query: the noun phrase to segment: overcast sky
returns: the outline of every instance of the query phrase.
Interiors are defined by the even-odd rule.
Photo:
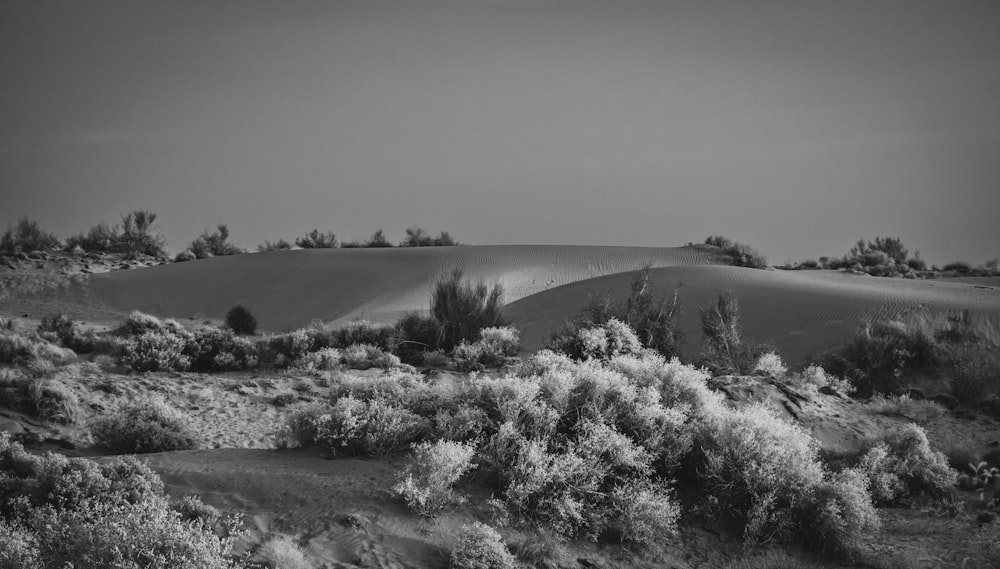
[[[774,263],[843,254],[858,237],[897,236],[933,264],[962,259],[980,263],[1000,254],[1000,1],[668,1],[507,0],[326,2],[229,0],[139,2],[2,0],[0,9],[0,225],[26,214],[63,238],[136,208],[151,209],[175,253],[204,229],[226,222],[236,243],[251,249],[263,240],[292,239],[316,226],[346,239],[364,238],[380,227],[396,242],[412,224],[474,244],[583,244],[677,246],[719,233],[755,246]]]

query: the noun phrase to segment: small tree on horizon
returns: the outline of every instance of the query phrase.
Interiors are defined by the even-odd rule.
[[[227,313],[225,317],[226,326],[230,328],[235,333],[241,335],[252,335],[256,333],[258,324],[256,319],[250,311],[245,307],[241,305],[235,305]]]
[[[296,246],[306,249],[311,249],[334,248],[338,247],[338,242],[335,234],[331,231],[324,233],[314,228],[313,230],[302,237],[295,239]]]

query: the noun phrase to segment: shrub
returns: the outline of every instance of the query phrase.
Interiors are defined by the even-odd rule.
[[[491,527],[476,521],[472,526],[463,526],[459,541],[451,552],[450,560],[452,569],[515,569],[517,565],[516,559],[508,550],[499,533]]]
[[[956,483],[957,473],[948,466],[947,458],[942,453],[932,450],[923,429],[911,422],[887,432],[880,437],[869,441],[864,445],[860,468],[868,478],[873,495],[879,502],[892,503],[901,498],[924,493],[939,497]]]
[[[339,368],[342,360],[344,359],[341,351],[335,348],[324,348],[314,352],[310,352],[304,355],[293,364],[295,368],[303,371],[310,372],[331,371]]]
[[[611,494],[611,532],[618,535],[619,541],[643,547],[651,547],[677,534],[677,525],[681,512],[679,505],[673,499],[669,491],[648,481],[628,483],[615,488]]]
[[[809,399],[821,390],[830,390],[845,396],[852,394],[856,390],[849,380],[839,378],[826,372],[822,366],[811,364],[801,372],[786,375],[783,382],[788,385]]]
[[[698,431],[693,458],[699,483],[707,493],[714,510],[708,513],[732,519],[742,526],[745,541],[750,544],[766,542],[773,537],[785,535],[795,526],[793,512],[807,504],[810,491],[823,481],[824,473],[818,458],[817,443],[801,427],[777,418],[765,406],[755,405],[741,409],[724,412],[706,419]]]
[[[867,396],[875,392],[890,392],[901,388],[904,372],[922,366],[933,365],[934,359],[933,337],[925,328],[907,323],[901,320],[887,321],[866,320],[860,324],[851,340],[838,350],[826,356],[823,367],[831,370],[838,375],[845,376],[856,386],[859,395]]]
[[[329,411],[317,418],[317,430],[316,439],[328,445],[333,452],[343,452],[349,454],[366,454],[378,456],[385,456],[416,440],[428,430],[429,422],[415,413],[381,398],[376,398],[366,401],[357,399],[350,395],[336,400]]]
[[[38,366],[50,368],[54,366],[61,365],[74,361],[76,357],[72,350],[60,347],[45,340],[36,333],[22,333],[15,331],[0,329],[0,363],[18,366],[33,367]]]
[[[60,246],[59,239],[53,234],[42,230],[36,221],[30,220],[26,217],[21,217],[16,225],[10,225],[0,239],[0,252],[9,255],[20,253],[27,253],[35,251],[48,251]]]
[[[183,353],[186,343],[184,338],[169,332],[156,332],[150,331],[142,334],[133,340],[127,342],[123,345],[120,360],[121,365],[134,371],[141,372],[170,371],[170,370],[185,371],[190,367],[190,358]]]
[[[406,229],[406,237],[400,244],[401,247],[417,247],[440,246],[454,246],[459,244],[446,232],[442,231],[438,237],[433,237],[427,234],[425,230],[419,227],[414,226]]]
[[[112,252],[116,249],[120,236],[120,229],[116,226],[111,226],[104,222],[100,222],[98,225],[94,226],[85,234],[82,232],[76,236],[68,238],[65,245],[67,250],[73,250],[77,248],[83,251],[93,253],[108,253]]]
[[[392,351],[398,342],[396,329],[392,325],[372,322],[362,319],[354,320],[330,331],[330,342],[333,347],[344,348],[356,344],[369,344],[386,351]]]
[[[392,243],[388,241],[382,229],[379,229],[366,240],[362,242],[356,241],[346,242],[342,243],[341,247],[346,248],[389,248],[393,247]]]
[[[461,269],[455,269],[450,273],[439,277],[433,288],[430,305],[430,315],[440,326],[441,333],[438,343],[429,347],[433,349],[441,348],[449,351],[463,341],[476,341],[482,329],[509,325],[510,321],[502,312],[503,300],[503,286],[496,283],[491,289],[481,281],[475,284],[465,282]]]
[[[241,305],[235,305],[226,313],[225,320],[225,324],[235,333],[241,335],[252,335],[256,333],[258,323],[256,319],[248,309]]]
[[[257,252],[263,252],[287,250],[292,249],[292,245],[283,239],[280,239],[273,243],[266,240],[257,246]]]
[[[303,329],[288,333],[266,336],[258,342],[259,357],[262,363],[268,363],[280,368],[292,365],[310,352],[316,349],[316,340]]]
[[[814,486],[796,513],[799,540],[811,550],[821,553],[831,553],[852,559],[864,549],[872,535],[876,534],[881,524],[867,488],[868,482],[864,474],[854,469],[847,469]]]
[[[972,265],[965,261],[958,261],[956,262],[952,262],[947,264],[942,267],[942,270],[950,272],[955,272],[963,275],[972,272]]]
[[[177,502],[171,505],[171,509],[178,513],[182,521],[198,523],[208,527],[215,527],[222,519],[222,514],[214,507],[204,503],[197,495],[186,495]]]
[[[780,356],[773,351],[771,351],[759,356],[753,370],[755,373],[759,373],[766,376],[779,379],[784,377],[787,372],[787,368]]]
[[[312,566],[301,549],[290,537],[284,535],[271,538],[264,542],[256,553],[256,559],[276,569],[308,569]]]
[[[198,446],[195,434],[189,429],[186,418],[181,413],[161,400],[155,399],[141,399],[124,406],[112,415],[98,419],[90,429],[96,443],[114,453],[121,454],[135,454],[194,449]]]
[[[393,488],[393,492],[404,500],[411,509],[421,516],[430,516],[452,503],[464,501],[461,497],[455,494],[453,488],[462,476],[475,467],[472,461],[476,449],[472,444],[441,440],[434,443],[426,442],[413,445],[411,459],[405,470],[405,474]]]
[[[13,525],[0,518],[0,569],[42,569],[42,561],[37,537],[29,531],[21,527]]]
[[[893,415],[906,418],[919,425],[924,425],[943,416],[946,411],[943,407],[934,401],[911,398],[907,393],[895,396],[876,395],[870,399],[867,405],[872,412],[887,415]]]
[[[341,352],[342,361],[350,368],[357,369],[366,369],[372,367],[379,367],[386,370],[402,365],[399,358],[391,354],[385,353],[382,349],[377,346],[366,344],[356,344],[344,348]]]
[[[730,291],[719,295],[717,302],[703,307],[699,310],[704,338],[702,350],[702,363],[715,373],[750,374],[754,369],[759,357],[768,350],[763,346],[744,341],[738,300]]]
[[[420,362],[425,352],[446,351],[441,347],[444,330],[444,326],[433,317],[410,312],[403,316],[395,325],[398,340],[396,351],[403,361],[410,363]]]
[[[276,447],[280,449],[286,448],[307,447],[318,442],[319,425],[329,420],[325,415],[322,409],[317,406],[309,409],[299,410],[287,417],[285,424],[280,427],[274,435]]]
[[[325,233],[321,232],[316,228],[302,237],[295,239],[296,246],[306,249],[320,249],[335,248],[339,245],[335,234],[331,231]]]
[[[137,210],[121,216],[120,231],[115,246],[115,250],[127,258],[133,258],[138,255],[146,255],[156,257],[161,257],[165,255],[165,241],[164,236],[152,233],[157,214],[147,210]]]
[[[74,393],[56,381],[37,378],[21,377],[15,377],[0,379],[0,400],[4,401],[11,407],[39,418],[45,421],[62,424],[72,424],[79,418],[80,410],[78,399]]]
[[[733,266],[763,269],[767,267],[767,259],[750,246],[741,243],[735,242],[723,236],[718,236],[710,236],[704,240],[706,244],[715,246],[720,248],[723,254],[729,258]]]
[[[459,370],[464,371],[504,366],[511,358],[516,358],[520,335],[519,331],[511,327],[492,327],[481,330],[479,340],[471,344],[462,341],[454,350],[452,356]]]
[[[249,339],[235,336],[232,330],[203,327],[183,336],[184,346],[182,354],[189,362],[189,370],[200,372],[235,371],[256,368],[259,362],[259,345]]]
[[[650,277],[651,265],[647,264],[633,275],[628,296],[619,302],[613,302],[607,293],[593,297],[589,303],[574,319],[552,334],[546,346],[565,353],[578,359],[584,359],[585,343],[601,342],[598,334],[584,330],[605,327],[613,318],[629,326],[643,346],[657,351],[666,357],[677,355],[683,342],[683,336],[676,322],[680,314],[680,303],[677,288],[670,298],[652,296]]]
[[[209,233],[207,229],[197,238],[189,244],[188,249],[196,260],[211,257],[235,255],[245,253],[242,249],[228,241],[230,233],[226,224],[219,224],[215,233]]]

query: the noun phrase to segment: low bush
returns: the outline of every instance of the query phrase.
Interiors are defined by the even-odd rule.
[[[648,481],[627,483],[614,489],[610,497],[611,511],[608,533],[615,534],[622,543],[645,547],[654,547],[677,533],[677,523],[681,514],[681,509],[668,489]]]
[[[748,375],[753,372],[760,357],[770,351],[766,346],[746,341],[743,336],[740,310],[738,300],[730,291],[719,295],[717,302],[702,307],[699,311],[704,339],[700,363],[717,374],[733,374]]]
[[[862,454],[858,468],[868,479],[873,498],[880,503],[894,503],[901,499],[924,493],[939,498],[956,483],[957,473],[949,467],[947,459],[943,453],[932,450],[923,429],[911,422],[891,430],[879,437],[868,441],[862,448]]]
[[[52,423],[67,424],[75,423],[81,414],[79,402],[75,394],[58,381],[14,375],[0,377],[0,400],[13,408]]]
[[[60,344],[78,354],[95,353],[114,354],[120,345],[111,337],[105,335],[100,336],[91,330],[84,332],[73,321],[61,314],[50,317],[43,317],[38,328],[39,335],[47,341]]]
[[[322,249],[335,248],[339,245],[336,236],[332,231],[325,232],[321,232],[317,229],[314,229],[302,237],[296,238],[295,245],[304,249]]]
[[[255,554],[255,560],[275,569],[308,569],[312,567],[302,549],[288,536],[281,535],[269,539],[262,544]]]
[[[175,370],[182,371],[189,369],[191,363],[190,358],[183,353],[187,343],[184,337],[168,332],[157,332],[149,331],[123,344],[119,359],[122,366],[137,372],[150,372]]]
[[[753,370],[754,373],[777,379],[784,378],[788,371],[782,358],[774,351],[770,351],[759,356]]]
[[[18,253],[28,253],[36,251],[48,251],[59,247],[60,243],[58,238],[53,234],[43,230],[37,222],[26,217],[21,217],[15,226],[10,224],[0,239],[0,253],[11,255]]]
[[[385,352],[377,346],[366,344],[353,344],[341,350],[341,359],[346,366],[353,369],[365,369],[373,367],[379,367],[385,370],[400,367],[401,363],[400,359],[395,355]]]
[[[719,235],[717,236],[710,236],[705,239],[705,244],[716,246],[721,249],[722,253],[730,259],[730,264],[734,266],[761,269],[767,268],[767,259],[753,248],[743,243],[735,242],[724,236]]]
[[[669,358],[678,355],[684,339],[676,321],[680,314],[679,294],[676,288],[671,297],[654,297],[650,278],[651,266],[647,264],[633,275],[628,295],[620,301],[614,303],[607,292],[593,297],[587,306],[573,319],[554,332],[546,344],[547,348],[563,352],[577,359],[587,359],[589,352],[604,352],[601,333],[590,331],[596,328],[605,328],[605,337],[610,321],[615,320],[628,326],[642,346],[652,349]],[[619,330],[618,324],[611,327]]]
[[[421,363],[424,354],[430,352],[447,352],[441,347],[444,331],[443,326],[432,316],[415,313],[408,313],[398,320],[395,325],[398,340],[396,352],[405,363]]]
[[[265,336],[258,342],[259,358],[261,363],[269,364],[279,368],[290,367],[309,353],[318,349],[316,337],[301,329],[293,332]]]
[[[946,409],[934,401],[912,398],[907,394],[892,396],[885,396],[880,394],[874,396],[868,401],[867,406],[872,412],[885,415],[903,417],[919,425],[924,425],[941,417],[946,413]]]
[[[459,370],[464,371],[500,367],[516,359],[520,341],[520,332],[513,327],[492,327],[481,330],[479,340],[471,344],[463,342],[453,350],[452,357]]]
[[[342,248],[390,248],[394,246],[386,237],[382,229],[379,229],[366,240],[362,241],[357,241],[343,242],[341,245]]]
[[[476,521],[472,526],[463,526],[458,542],[451,551],[450,561],[452,569],[515,569],[518,565],[515,558],[509,551],[499,533],[491,527]]]
[[[161,400],[149,398],[136,401],[124,406],[110,416],[97,419],[90,430],[97,444],[116,454],[137,454],[192,449],[198,446],[196,435],[188,426],[187,420],[182,413]]]
[[[396,328],[390,324],[375,323],[361,319],[349,322],[334,329],[329,332],[330,343],[333,347],[342,348],[357,344],[367,344],[375,346],[385,351],[393,351],[398,341]]]
[[[418,247],[441,246],[453,246],[460,245],[447,232],[443,231],[437,237],[433,237],[420,227],[413,226],[406,230],[406,237],[400,244],[401,247]]]
[[[802,371],[786,375],[783,380],[784,383],[809,399],[813,397],[821,390],[832,391],[843,396],[849,396],[856,390],[849,380],[839,378],[825,371],[823,367],[815,364],[811,364]]]
[[[780,419],[764,406],[756,405],[736,410],[726,411],[708,419],[702,424],[697,435],[692,459],[696,473],[695,480],[708,495],[708,514],[737,522],[743,531],[745,541],[749,544],[764,543],[776,537],[787,537],[796,526],[795,512],[809,504],[810,493],[824,482],[824,471],[818,457],[818,444],[800,427]]]
[[[292,249],[292,245],[283,239],[279,239],[278,241],[272,243],[272,242],[266,240],[257,246],[257,251],[259,252],[280,251]]]
[[[409,507],[421,516],[431,516],[450,504],[463,502],[464,498],[454,493],[454,486],[466,473],[475,468],[472,461],[476,450],[472,444],[443,440],[432,443],[428,442],[413,444],[412,455],[403,476],[393,488],[393,492],[404,500]]]
[[[187,250],[196,259],[202,259],[211,257],[235,255],[244,253],[244,250],[233,244],[228,241],[230,233],[226,224],[221,224],[217,226],[217,231],[212,233],[206,230],[198,237],[190,243]]]
[[[316,440],[328,445],[333,452],[349,454],[364,454],[376,456],[385,456],[417,440],[429,430],[430,425],[428,420],[407,409],[388,401],[384,398],[375,398],[365,401],[349,395],[336,400],[327,413],[316,418]]]
[[[511,320],[503,314],[503,287],[499,283],[489,287],[483,282],[474,283],[466,282],[462,270],[456,269],[438,278],[433,287],[430,305],[430,315],[440,326],[440,338],[436,345],[427,346],[431,349],[444,349],[448,352],[464,341],[473,343],[479,336],[481,331],[487,328],[508,326]]]
[[[854,469],[847,469],[829,477],[829,479],[818,484],[811,490],[795,512],[798,540],[809,550],[823,554],[831,554],[850,559],[854,558],[863,551],[871,538],[882,526],[868,490],[868,481],[865,474]]]
[[[0,363],[15,366],[49,368],[70,363],[76,360],[76,355],[72,350],[58,346],[46,340],[38,334],[33,332],[23,332],[4,329],[0,329]]]
[[[256,368],[260,362],[259,345],[250,339],[234,336],[233,330],[208,327],[202,327],[180,336],[184,343],[181,365],[186,361],[191,371],[204,372],[236,371]]]
[[[229,309],[225,316],[225,325],[236,334],[241,335],[252,335],[256,333],[258,323],[256,319],[249,309],[241,305],[236,305]]]

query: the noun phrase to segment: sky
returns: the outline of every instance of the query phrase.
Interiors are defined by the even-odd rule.
[[[316,227],[348,240],[365,238],[380,227],[395,242],[414,224],[434,233],[444,230],[464,243],[680,246],[718,233],[752,245],[775,263],[844,254],[858,238],[897,236],[932,264],[964,259],[976,263],[1000,256],[1000,1],[893,0],[781,1],[479,0],[312,1],[208,0],[202,1],[0,0],[0,228],[26,215],[63,238],[138,208],[153,211],[173,253],[204,231],[225,222],[235,243],[252,250],[264,240],[293,239]]]

